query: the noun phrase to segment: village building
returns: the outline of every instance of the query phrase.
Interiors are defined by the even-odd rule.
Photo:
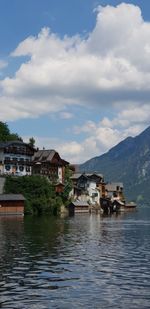
[[[124,200],[123,187],[124,189],[123,184],[124,183],[118,182],[116,183],[110,183],[106,184],[105,191],[105,193],[106,191],[105,196],[108,197],[112,198],[113,194],[115,194],[121,199],[119,200]]]
[[[66,166],[70,164],[69,163],[61,158],[59,154],[59,153],[54,150],[48,150],[42,149],[44,150],[38,150],[35,154],[33,158],[33,166],[32,171],[33,175],[39,175],[46,176],[48,177],[50,181],[55,182],[58,186],[57,190],[59,190],[59,192],[63,190],[63,186],[59,185],[61,183],[64,183],[65,169]]]
[[[83,201],[72,201],[68,206],[69,215],[74,215],[76,213],[88,213],[90,212],[89,205],[87,202]]]
[[[20,176],[31,175],[32,171],[32,158],[34,154],[35,150],[35,149],[28,144],[25,143],[21,141],[9,141],[7,142],[0,142],[0,174],[3,175],[18,175]]]
[[[105,195],[105,186],[104,179],[102,174],[94,173],[74,173],[71,178],[73,183],[73,188],[70,194],[70,196],[72,196],[75,202],[75,200],[77,200],[87,202],[90,204],[99,204],[100,202],[100,197]]]
[[[25,199],[23,195],[21,194],[0,194],[0,215],[24,215],[24,207]]]

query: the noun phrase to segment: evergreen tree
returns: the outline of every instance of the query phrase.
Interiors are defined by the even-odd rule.
[[[32,136],[30,139],[29,137],[29,145],[34,148],[35,146],[35,140]]]
[[[22,139],[19,135],[15,133],[11,133],[7,124],[8,123],[1,122],[0,120],[0,141],[6,142],[7,141],[19,140],[22,141]]]

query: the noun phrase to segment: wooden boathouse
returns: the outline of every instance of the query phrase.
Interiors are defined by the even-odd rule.
[[[68,208],[69,212],[69,214],[80,213],[89,213],[89,204],[87,202],[83,201],[73,201],[69,204]]]
[[[0,215],[24,215],[24,207],[25,199],[23,195],[21,194],[0,194]]]

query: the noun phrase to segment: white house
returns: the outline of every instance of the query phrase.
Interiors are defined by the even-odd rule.
[[[1,175],[5,174],[10,175],[18,175],[20,176],[31,175],[32,171],[32,159],[35,150],[28,144],[25,143],[21,141],[10,141],[8,142],[0,142],[0,173]]]
[[[74,200],[89,202],[89,204],[99,204],[101,195],[101,191],[99,185],[101,183],[103,183],[103,175],[94,173],[89,174],[83,173],[75,173],[71,178],[73,182],[73,190],[72,190],[70,195],[72,196]]]

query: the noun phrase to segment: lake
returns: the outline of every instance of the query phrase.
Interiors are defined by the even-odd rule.
[[[15,309],[15,308],[26,309],[32,308],[41,309],[58,308],[56,309],[95,308],[103,309],[108,308],[123,309],[127,308],[138,309],[150,308],[150,208],[143,207],[137,211],[106,217],[97,215],[79,214],[69,218],[31,217],[20,218],[12,217],[0,217],[0,308]]]

